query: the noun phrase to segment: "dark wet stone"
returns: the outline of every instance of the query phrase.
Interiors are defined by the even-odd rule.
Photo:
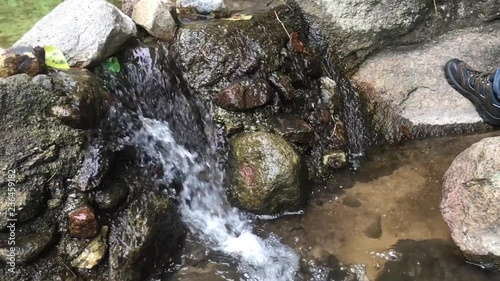
[[[314,79],[318,79],[322,77],[323,74],[322,67],[323,69],[322,60],[320,57],[307,57],[305,60],[305,66],[304,64],[305,70],[305,74],[310,78]]]
[[[277,72],[272,74],[269,78],[269,80],[277,92],[281,100],[286,101],[284,102],[289,102],[293,100],[293,96],[294,88],[291,79],[286,75],[280,72]]]
[[[310,143],[314,141],[315,137],[315,132],[311,125],[302,120],[290,115],[277,117],[273,126],[275,133],[281,136],[287,140],[294,143]]]
[[[185,25],[179,30],[174,45],[177,56],[178,63],[186,77],[188,83],[194,92],[207,99],[213,97],[233,82],[250,77],[268,77],[270,73],[280,68],[282,57],[281,52],[289,38],[276,18],[274,11],[255,13],[251,21],[230,22],[226,21],[217,21],[206,23]],[[287,26],[292,26],[286,15],[295,13],[283,5],[276,10],[281,19],[286,21]],[[293,23],[299,22],[294,18]],[[260,74],[255,76],[256,72]]]
[[[273,95],[273,89],[265,79],[249,79],[233,83],[228,87],[222,91],[213,99],[214,103],[226,110],[235,111],[243,111],[252,109],[263,106],[271,102]]]
[[[100,140],[94,139],[90,145],[88,145],[84,155],[84,160],[78,176],[75,181],[77,189],[83,192],[95,190],[100,185],[103,178],[111,166],[114,154],[109,145]]]
[[[70,70],[57,72],[51,75],[55,83],[57,83],[58,87],[62,88],[66,97],[64,104],[55,106],[51,108],[52,115],[58,118],[71,127],[78,129],[87,129],[94,128],[99,124],[100,120],[106,116],[112,100],[111,96],[104,87],[104,82],[89,71],[72,69]]]
[[[171,259],[175,253],[179,250],[181,240],[184,235],[183,228],[180,224],[178,216],[171,203],[165,194],[152,192],[147,194],[143,194],[131,203],[131,205],[121,212],[113,222],[111,228],[109,244],[109,274],[111,280],[119,280],[128,281],[143,280],[150,275],[153,270],[162,272],[168,269]]]
[[[46,73],[47,69],[45,65],[45,52],[43,48],[39,47],[32,48],[30,47],[20,47],[6,50],[0,49],[0,77],[7,77],[18,74],[27,74],[32,77],[42,73]]]
[[[41,229],[38,232],[16,237],[15,242],[15,259],[16,263],[22,264],[26,264],[32,261],[38,257],[41,253],[55,242],[56,237],[56,227],[54,226]],[[0,260],[5,262],[9,262],[12,254],[11,251],[12,246],[6,245],[0,248]]]
[[[439,240],[425,240],[421,241],[407,240],[401,240],[392,248],[397,252],[401,254],[401,259],[396,261],[387,261],[382,271],[375,281],[418,281],[422,280],[429,281],[500,281],[500,272],[495,270],[491,271],[481,269],[481,268],[467,263],[460,251],[455,245]]]
[[[122,67],[119,74],[105,74],[107,86],[126,109],[142,113],[144,117],[167,121],[178,143],[185,146],[190,150],[194,148],[207,147],[204,124],[208,116],[202,114],[203,106],[192,94],[178,69],[168,48],[160,42],[150,42],[144,43],[138,40],[132,40],[122,52],[116,54]],[[124,131],[129,131],[131,126],[141,126],[129,117],[119,116],[116,126],[109,128],[114,131],[117,126]],[[144,71],[150,69],[155,71]]]
[[[70,224],[69,235],[73,237],[82,239],[89,238],[93,238],[98,232],[98,224],[94,213],[90,207],[84,206],[72,211],[69,215]]]
[[[126,198],[128,194],[128,190],[126,186],[120,183],[116,184],[105,184],[102,189],[96,191],[94,197],[94,201],[96,205],[99,209],[108,210],[113,209],[119,206]]]
[[[343,198],[342,204],[346,206],[354,208],[358,208],[362,206],[362,202],[357,198],[352,196],[347,196]]]
[[[382,229],[381,221],[382,217],[379,215],[377,215],[377,216],[371,224],[366,228],[364,232],[366,236],[370,238],[377,239],[381,237],[383,232]]]

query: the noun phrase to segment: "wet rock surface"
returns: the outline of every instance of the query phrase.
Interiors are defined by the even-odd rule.
[[[263,106],[271,102],[273,97],[273,90],[267,81],[263,79],[253,79],[249,80],[245,80],[233,83],[213,98],[214,103],[226,110],[233,111],[243,111]]]
[[[32,77],[42,73],[46,73],[47,70],[45,64],[45,52],[43,48],[39,47],[29,48],[31,47],[24,47],[19,48],[14,48],[6,50],[0,48],[0,77],[6,77],[18,74],[27,74]]]
[[[51,75],[54,84],[57,84],[62,90],[61,94],[66,96],[64,104],[52,107],[51,114],[63,121],[67,125],[77,129],[88,129],[97,128],[101,120],[105,118],[112,102],[112,98],[108,91],[104,88],[104,82],[92,73],[85,70],[69,70],[62,72],[58,72]]]
[[[306,122],[302,120],[296,118],[292,116],[288,116],[278,116],[275,121],[273,125],[275,133],[281,136],[290,142],[296,143],[300,143],[304,144],[311,143],[315,140],[315,133],[314,128]]]
[[[37,258],[41,253],[49,247],[53,245],[56,240],[56,229],[55,225],[53,225],[48,227],[40,229],[38,232],[34,233],[27,234],[20,237],[16,237],[14,249],[15,249],[14,253],[11,252],[11,246],[0,247],[0,260],[6,263],[10,262],[13,255],[15,259],[15,261],[23,265],[28,263],[32,261]]]
[[[107,58],[113,53],[127,40],[136,34],[136,28],[134,22],[117,8],[106,1],[102,0],[92,0],[86,1],[73,0],[69,1],[65,1],[54,9],[53,11],[43,18],[27,33],[18,41],[14,45],[14,47],[37,46],[42,46],[53,45],[63,52],[70,65],[75,66],[84,67],[95,64]]]
[[[239,85],[240,81],[264,81],[272,87],[272,100],[268,86],[258,103],[252,102],[252,110],[237,112],[227,110],[237,108],[248,108],[244,104],[245,98],[241,95],[236,106],[214,109],[214,120],[224,128],[224,133],[231,137],[240,132],[265,131],[272,131],[285,136],[292,141],[309,166],[309,179],[320,182],[336,168],[323,165],[322,158],[327,152],[338,149],[345,150],[347,141],[343,124],[340,116],[341,112],[339,108],[330,108],[321,93],[321,78],[324,74],[322,61],[307,44],[308,32],[307,24],[297,12],[288,6],[274,2],[269,11],[254,12],[252,20],[235,22],[225,21],[214,21],[201,24],[195,23],[186,24],[180,28],[173,46],[176,54],[176,60],[194,94],[206,101],[221,101],[219,93],[224,92],[224,100],[229,101],[229,93],[223,91],[232,85]],[[278,133],[276,126],[276,116],[286,116],[294,120],[295,125],[285,124]],[[287,33],[294,33],[295,43],[304,47],[297,52]],[[285,25],[285,30],[280,21]]]
[[[173,255],[178,250],[182,236],[182,227],[174,210],[169,200],[165,195],[156,193],[151,193],[143,195],[135,201],[125,210],[118,216],[111,226],[109,250],[109,275],[111,280],[140,280],[151,274],[153,269],[160,272],[169,268],[169,261]]]
[[[229,167],[228,174],[228,196],[235,204],[253,212],[261,214],[277,214],[287,211],[295,211],[302,207],[307,199],[307,191],[304,182],[301,160],[293,148],[285,140],[278,136],[270,133],[257,132],[241,134],[232,140],[228,162]]]
[[[443,181],[443,193],[440,208],[442,215],[450,228],[453,240],[466,255],[470,259],[485,266],[500,266],[500,244],[498,233],[500,226],[498,219],[500,212],[498,201],[500,197],[500,160],[498,156],[500,152],[500,137],[485,139],[473,145],[458,156],[454,161],[444,176]]]

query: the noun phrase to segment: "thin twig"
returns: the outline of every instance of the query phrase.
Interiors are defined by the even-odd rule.
[[[78,277],[75,273],[66,263],[61,261],[61,262],[72,274],[75,278],[79,278]]]
[[[292,7],[284,0],[281,0],[281,2],[285,5],[291,10],[293,11]]]
[[[437,0],[433,0],[434,4],[434,6],[436,14],[438,14],[438,7],[436,1]]]
[[[289,32],[287,30],[284,24],[280,19],[276,11],[275,10],[275,14],[277,19],[281,24],[282,26],[289,38],[291,37]]]

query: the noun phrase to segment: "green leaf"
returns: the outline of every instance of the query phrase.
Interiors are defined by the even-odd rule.
[[[103,64],[103,66],[105,70],[115,73],[119,73],[121,69],[120,63],[116,57],[109,57]]]
[[[60,50],[53,46],[46,46],[44,47],[45,53],[45,62],[48,67],[56,69],[65,70],[70,68],[66,59],[63,54]]]

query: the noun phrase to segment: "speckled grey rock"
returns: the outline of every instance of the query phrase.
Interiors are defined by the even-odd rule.
[[[500,136],[482,140],[463,152],[455,159],[443,178],[443,190],[440,210],[451,231],[452,238],[469,259],[487,266],[495,265],[500,268],[500,223],[499,219],[500,213],[500,166]]]
[[[402,134],[406,134],[406,138],[417,138],[431,136],[441,136],[451,133],[462,133],[486,130],[488,126],[482,123],[472,103],[455,91],[447,82],[443,73],[443,66],[450,59],[455,57],[465,60],[477,69],[488,69],[500,65],[500,31],[496,28],[485,27],[464,29],[459,32],[451,32],[444,35],[434,42],[419,47],[402,47],[385,51],[369,59],[363,64],[353,78],[360,86],[372,107],[375,125],[385,136],[389,140],[399,140]]]
[[[133,21],[113,5],[104,0],[88,0],[84,1],[76,0],[69,0],[63,2],[47,15],[35,24],[33,28],[29,31],[18,41],[14,45],[14,47],[25,46],[42,46],[53,45],[63,52],[70,65],[75,66],[84,67],[95,64],[111,55],[127,40],[136,34],[136,27]]]
[[[333,46],[341,61],[349,69],[355,67],[372,53],[388,46],[413,44],[429,40],[447,31],[462,27],[479,25],[498,16],[500,1],[484,0],[468,1],[470,0],[442,1],[403,0],[402,1],[386,0],[297,0],[298,5],[313,22],[313,27],[326,35],[328,43]]]
[[[177,0],[177,5],[178,7],[187,8],[191,8],[200,13],[206,13],[206,14],[218,11],[224,10],[226,7],[224,0]]]

